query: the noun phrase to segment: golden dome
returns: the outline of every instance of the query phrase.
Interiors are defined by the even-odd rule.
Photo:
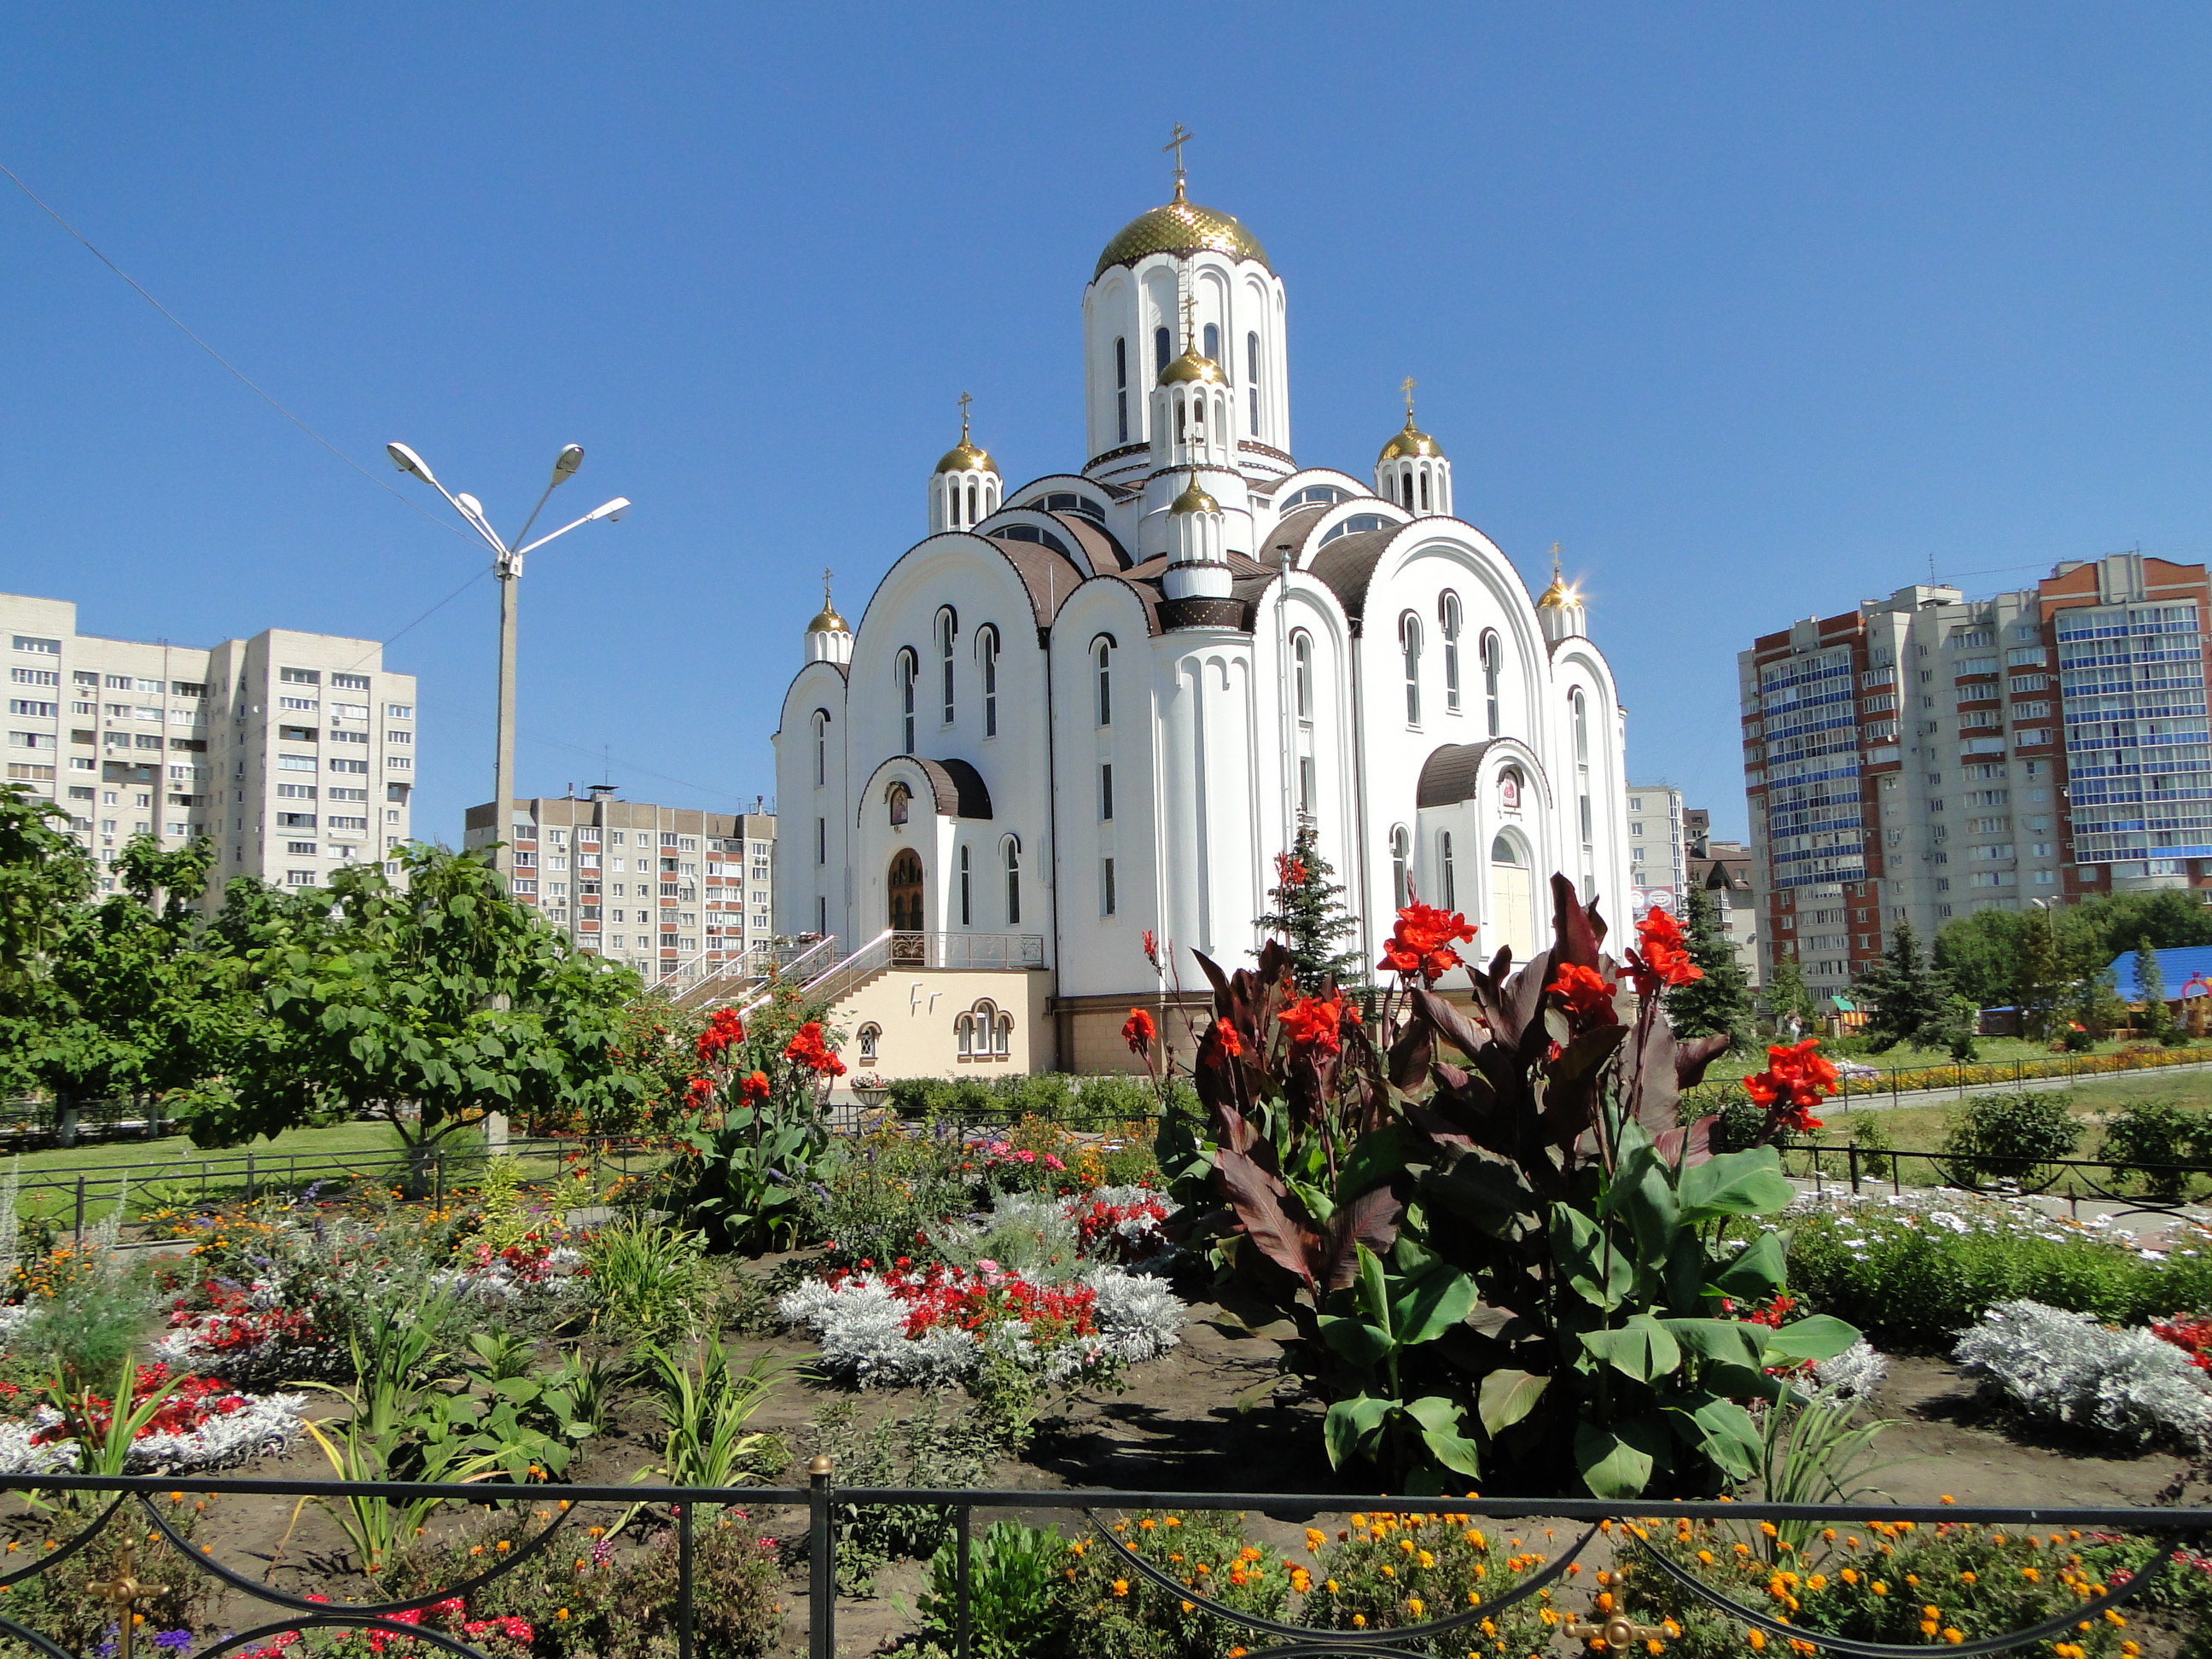
[[[1189,382],[1226,385],[1228,377],[1218,364],[1202,356],[1194,345],[1162,369],[1158,384],[1165,385]]]
[[[1170,511],[1173,515],[1203,512],[1220,512],[1218,501],[1200,486],[1194,470],[1184,491],[1177,496],[1170,505]]]
[[[826,603],[824,609],[807,624],[805,633],[849,633],[850,629],[844,618]]]
[[[1409,413],[1405,427],[1385,444],[1378,457],[1378,463],[1400,459],[1427,458],[1444,459],[1440,447],[1431,437],[1416,428]]]
[[[1129,222],[1108,244],[1097,260],[1093,280],[1114,265],[1131,265],[1156,252],[1187,255],[1203,251],[1213,251],[1257,262],[1272,270],[1263,246],[1234,216],[1188,202],[1179,178],[1175,199]]]
[[[1580,604],[1580,598],[1576,590],[1565,583],[1560,563],[1559,544],[1555,543],[1552,550],[1553,577],[1551,584],[1540,597],[1537,602],[1539,608],[1563,608],[1570,604]]]
[[[999,471],[988,453],[970,443],[964,430],[961,441],[941,457],[934,470],[934,474],[970,471],[977,471],[997,474]]]

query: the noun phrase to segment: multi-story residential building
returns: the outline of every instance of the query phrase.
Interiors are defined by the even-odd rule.
[[[1901,921],[1927,938],[1954,915],[2134,889],[2212,885],[2212,728],[2208,728],[2204,631],[2212,599],[2204,568],[2131,554],[2062,564],[2035,588],[1969,602],[1957,587],[1916,585],[1836,617],[1802,620],[1739,656],[1755,886],[1765,911],[1768,953],[1796,956],[1816,993],[1842,991]]]
[[[1763,983],[1759,947],[1759,908],[1753,874],[1752,849],[1741,843],[1715,840],[1701,833],[1690,842],[1686,873],[1689,888],[1703,888],[1711,901],[1717,926],[1730,940],[1748,986],[1755,989]],[[1688,820],[1705,820],[1708,815],[1700,810],[1685,815]]]
[[[1653,904],[1678,914],[1685,887],[1685,811],[1680,790],[1665,784],[1631,785],[1627,787],[1627,815],[1633,915],[1640,918]]]
[[[153,834],[172,847],[204,836],[214,841],[218,861],[206,902],[215,906],[228,879],[244,874],[289,887],[320,886],[334,866],[381,858],[409,837],[416,757],[416,678],[385,671],[379,641],[275,629],[205,648],[79,634],[74,603],[0,594],[0,628],[9,648],[6,778],[51,796],[70,812],[72,830],[100,862],[103,890],[112,890],[112,862],[133,835]]]
[[[750,813],[726,814],[617,799],[612,786],[590,786],[586,796],[516,799],[506,835],[514,852],[513,895],[538,908],[581,948],[626,962],[653,982],[673,977],[712,978],[771,940],[777,819],[763,800]],[[478,848],[498,837],[492,803],[467,809],[464,845]]]

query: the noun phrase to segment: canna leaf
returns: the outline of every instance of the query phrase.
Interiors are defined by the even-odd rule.
[[[1478,1401],[1478,1414],[1484,1431],[1492,1437],[1525,1418],[1535,1407],[1551,1380],[1521,1370],[1489,1372],[1481,1383]]]

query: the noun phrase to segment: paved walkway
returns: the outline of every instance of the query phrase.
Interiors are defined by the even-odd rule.
[[[1854,1094],[1828,1103],[1828,1109],[1840,1110],[1898,1108],[1937,1104],[1978,1095],[2059,1091],[2124,1077],[2200,1074],[2212,1070],[2212,1060],[2126,1071],[2109,1071],[2069,1076],[2002,1079],[1990,1083],[1902,1091],[1893,1096],[1887,1092]]]

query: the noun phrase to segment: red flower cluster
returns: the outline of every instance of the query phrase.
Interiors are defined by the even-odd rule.
[[[1133,1008],[1121,1030],[1121,1036],[1133,1051],[1141,1055],[1149,1054],[1157,1036],[1157,1026],[1149,1013],[1140,1008]]]
[[[2178,1313],[2168,1319],[2149,1321],[2149,1328],[2154,1335],[2188,1352],[2191,1364],[2201,1370],[2212,1370],[2212,1316]]]
[[[772,1091],[769,1080],[764,1072],[755,1070],[739,1081],[738,1087],[741,1097],[748,1103],[765,1103]]]
[[[1762,1073],[1744,1078],[1743,1084],[1752,1100],[1771,1113],[1783,1126],[1798,1133],[1823,1127],[1823,1121],[1809,1114],[1825,1098],[1837,1093],[1838,1069],[1818,1052],[1820,1039],[1814,1036],[1793,1046],[1770,1046],[1768,1066]]]
[[[1087,1207],[1078,1212],[1074,1218],[1085,1252],[1096,1255],[1102,1243],[1111,1243],[1116,1259],[1126,1261],[1144,1259],[1158,1253],[1167,1243],[1161,1229],[1169,1212],[1158,1198],[1148,1197],[1139,1202],[1115,1205],[1094,1199]]]
[[[1280,887],[1286,888],[1304,886],[1309,878],[1309,870],[1303,861],[1289,853],[1279,853],[1275,855],[1275,866]]]
[[[1419,975],[1429,985],[1463,961],[1453,947],[1455,942],[1473,942],[1476,931],[1460,912],[1448,912],[1416,902],[1400,909],[1391,940],[1386,946],[1379,969],[1408,975]]]
[[[985,1261],[974,1272],[935,1262],[918,1274],[898,1268],[878,1275],[894,1298],[905,1305],[903,1334],[913,1340],[941,1326],[975,1332],[1001,1322],[1018,1322],[1039,1348],[1048,1348],[1060,1341],[1096,1334],[1096,1292],[1084,1285],[1039,1286]],[[845,1269],[836,1269],[826,1280],[835,1289],[848,1279]]]
[[[821,1025],[817,1022],[808,1022],[801,1026],[784,1051],[787,1059],[806,1066],[820,1075],[834,1077],[845,1074],[847,1068],[827,1046]]]
[[[1618,1024],[1613,1003],[1616,988],[1604,980],[1598,971],[1575,963],[1562,964],[1547,992],[1559,998],[1572,1027],[1577,1030],[1594,1025]]]
[[[136,1431],[135,1440],[156,1433],[183,1435],[198,1428],[212,1417],[230,1414],[246,1407],[244,1398],[219,1381],[190,1375],[180,1380],[150,1419]],[[134,1408],[169,1382],[170,1372],[165,1363],[139,1368],[133,1384],[132,1402]],[[88,1396],[89,1425],[93,1432],[104,1435],[112,1419],[114,1403],[99,1395]],[[32,1443],[42,1444],[70,1438],[71,1431],[58,1423],[33,1433]]]
[[[714,1092],[714,1085],[711,1079],[703,1076],[698,1076],[692,1079],[688,1086],[688,1093],[690,1102],[696,1106],[702,1104]]]
[[[1217,1018],[1213,1028],[1225,1057],[1235,1058],[1243,1054],[1244,1047],[1234,1026],[1225,1018]]]
[[[726,1006],[716,1010],[706,1029],[702,1030],[696,1041],[697,1057],[702,1064],[714,1063],[728,1048],[743,1041],[745,1034],[737,1011]]]
[[[1628,953],[1627,960],[1639,994],[1648,996],[1658,994],[1662,989],[1686,985],[1704,977],[1703,969],[1690,959],[1684,947],[1684,936],[1674,915],[1655,904],[1637,924],[1638,947]]]
[[[1292,1049],[1305,1049],[1333,1054],[1340,1053],[1342,1031],[1346,1025],[1358,1026],[1361,1018],[1356,1008],[1346,1002],[1340,989],[1328,998],[1307,997],[1295,999],[1283,1008],[1279,1018],[1290,1036]]]
[[[314,1307],[253,1309],[244,1291],[226,1287],[212,1280],[204,1288],[212,1304],[212,1314],[197,1340],[220,1353],[255,1347],[270,1340],[301,1346],[330,1340],[330,1333],[319,1328]],[[193,1316],[180,1298],[173,1307],[170,1324],[179,1328],[191,1322]]]

